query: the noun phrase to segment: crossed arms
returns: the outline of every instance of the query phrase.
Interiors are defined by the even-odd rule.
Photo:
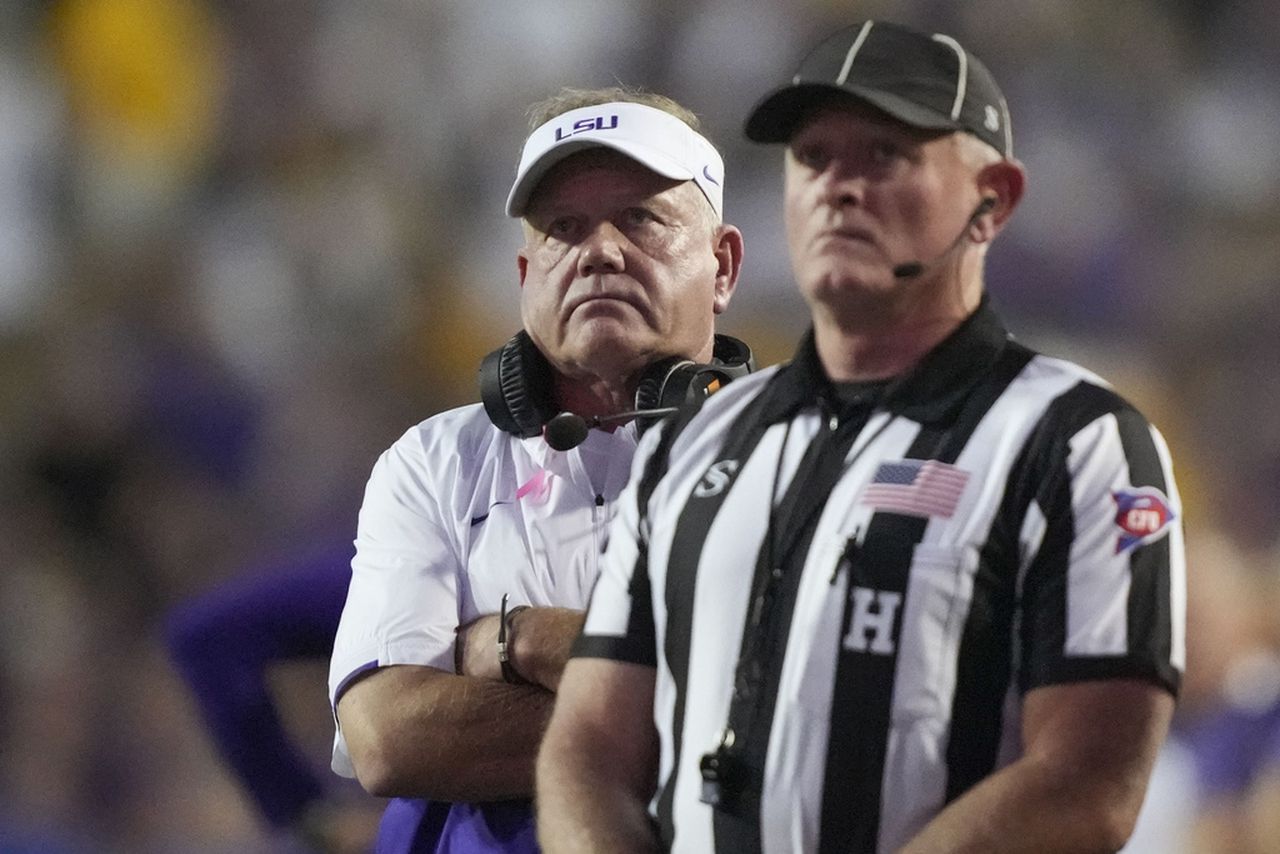
[[[496,653],[498,620],[496,615],[484,616],[458,630],[458,673],[417,665],[381,667],[354,681],[338,700],[337,713],[359,781],[370,794],[456,801],[483,801],[532,796],[534,762],[570,647],[582,624],[581,611],[549,607],[524,609],[510,620],[512,664],[529,685],[502,682]]]

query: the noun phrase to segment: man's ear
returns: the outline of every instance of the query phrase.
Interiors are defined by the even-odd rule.
[[[989,164],[981,169],[977,177],[978,188],[982,198],[992,200],[989,210],[978,219],[977,225],[982,231],[982,241],[988,241],[1001,231],[1023,196],[1026,183],[1026,172],[1020,161],[1010,158]]]
[[[521,248],[517,253],[516,262],[520,287],[523,288],[526,280],[529,261],[528,257],[524,248]]]
[[[715,282],[713,309],[716,314],[722,313],[727,307],[736,288],[744,256],[744,240],[740,231],[736,226],[723,224],[717,227],[715,235],[714,253],[718,263]]]

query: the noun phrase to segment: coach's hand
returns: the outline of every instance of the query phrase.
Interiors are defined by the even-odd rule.
[[[584,621],[584,612],[572,609],[548,607],[531,607],[509,615],[507,640],[511,666],[521,679],[552,691],[557,689],[564,666]],[[501,680],[502,676],[497,654],[498,618],[495,614],[477,619],[459,628],[455,657],[456,672],[461,675]]]

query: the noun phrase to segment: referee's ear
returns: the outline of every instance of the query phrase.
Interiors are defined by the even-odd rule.
[[[1026,183],[1026,170],[1020,162],[1012,158],[1006,158],[987,164],[977,173],[976,180],[982,198],[993,200],[992,204],[976,221],[983,242],[992,240],[1003,228],[1022,199]]]

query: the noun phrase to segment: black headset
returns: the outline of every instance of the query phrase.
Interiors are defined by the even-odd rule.
[[[526,332],[521,330],[500,348],[488,354],[482,361],[479,371],[481,397],[486,412],[492,423],[501,430],[525,438],[541,435],[545,424],[559,412],[553,397],[552,367]],[[635,410],[648,410],[678,406],[708,396],[722,385],[755,370],[754,355],[745,343],[729,336],[717,334],[714,338],[712,363],[701,364],[680,356],[667,357],[649,365],[643,372],[636,391]]]

